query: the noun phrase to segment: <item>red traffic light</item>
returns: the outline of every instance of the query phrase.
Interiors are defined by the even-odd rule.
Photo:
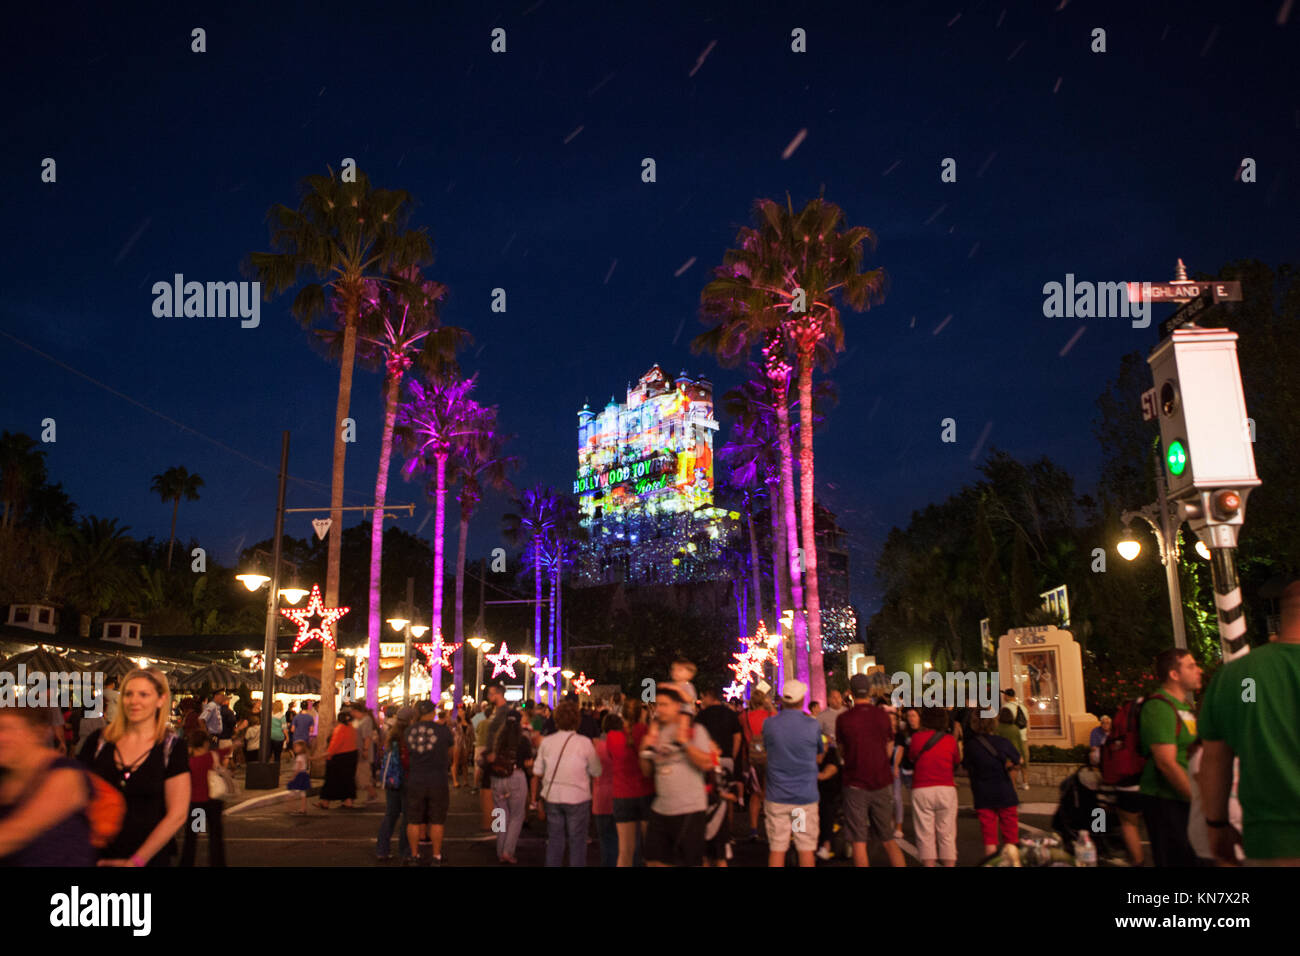
[[[1240,509],[1242,502],[1240,494],[1234,490],[1223,490],[1215,493],[1213,497],[1213,507],[1216,517],[1225,520],[1236,514]]]

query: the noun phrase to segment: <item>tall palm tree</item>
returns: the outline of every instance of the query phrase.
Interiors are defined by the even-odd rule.
[[[440,325],[437,307],[447,291],[443,284],[421,278],[419,267],[412,265],[386,283],[366,279],[357,323],[356,360],[367,368],[385,370],[385,409],[371,533],[371,554],[369,570],[368,664],[366,688],[367,706],[377,708],[382,619],[381,594],[383,519],[400,385],[413,363],[434,375],[455,372],[455,352],[470,341],[470,334],[459,328]],[[323,330],[317,333],[336,357],[341,352],[346,326],[345,318],[338,308],[339,328]]]
[[[346,444],[343,440],[343,422],[349,414],[358,318],[367,278],[382,282],[410,266],[427,264],[432,258],[432,246],[424,230],[406,231],[413,200],[406,191],[374,189],[365,173],[356,172],[354,182],[345,182],[331,168],[327,174],[305,177],[297,209],[278,204],[268,212],[273,252],[251,252],[245,267],[261,281],[266,301],[309,279],[298,291],[290,311],[305,328],[328,315],[327,301],[336,300],[344,318],[338,397],[334,422],[330,516],[333,532],[328,543],[325,603],[332,607],[338,602]],[[327,740],[334,721],[336,652],[327,646],[322,651],[321,721],[317,759]]]
[[[558,495],[554,504],[554,520],[544,540],[539,554],[550,583],[550,599],[546,655],[553,665],[558,665],[564,654],[562,630],[563,578],[566,569],[573,565],[580,542],[587,539],[588,533],[580,524],[581,515],[574,499],[566,495]],[[548,693],[548,702],[554,703],[554,686]]]
[[[173,503],[173,508],[166,569],[171,570],[178,507],[182,497],[189,501],[199,501],[199,489],[205,484],[199,475],[189,473],[185,467],[171,467],[161,474],[153,476],[151,491],[158,494],[164,503],[169,501]]]
[[[788,195],[785,206],[765,198],[754,204],[758,230],[742,230],[740,250],[733,250],[704,294],[714,303],[710,316],[722,316],[723,325],[737,326],[732,335],[749,347],[756,331],[764,335],[763,347],[768,371],[780,374],[788,364],[797,372],[801,422],[800,526],[803,540],[807,590],[808,667],[811,697],[824,699],[825,683],[820,634],[820,609],[814,516],[815,468],[813,444],[813,367],[829,367],[845,345],[840,305],[861,312],[882,301],[889,281],[883,269],[860,271],[866,256],[876,248],[876,235],[867,227],[840,228],[845,213],[836,205],[819,198],[810,201],[796,214]],[[784,447],[782,471],[787,467]],[[778,413],[786,411],[778,402]]]
[[[455,585],[454,643],[462,645],[455,652],[453,662],[453,681],[460,694],[464,695],[464,644],[463,597],[469,522],[481,502],[484,489],[489,488],[505,491],[511,489],[507,474],[519,464],[517,456],[505,454],[504,448],[510,437],[497,432],[497,406],[484,409],[484,415],[477,424],[476,432],[463,442],[454,457],[452,466],[460,485],[457,497],[459,509],[459,527]]]
[[[92,618],[112,610],[125,610],[135,598],[139,589],[139,581],[131,566],[130,555],[133,542],[127,535],[128,527],[118,525],[117,519],[104,519],[92,515],[82,519],[76,527],[66,529],[64,533],[67,561],[66,570],[56,578],[59,596],[77,608],[83,615]]]
[[[503,533],[507,541],[527,552],[526,560],[533,570],[535,587],[534,624],[533,634],[534,643],[533,656],[543,657],[541,638],[542,630],[543,576],[545,569],[543,550],[547,541],[553,537],[556,528],[559,497],[554,490],[538,485],[523,491],[513,502],[515,511],[502,516]]]
[[[426,475],[433,472],[429,487],[434,505],[434,567],[432,587],[431,625],[441,638],[447,636],[441,631],[444,579],[445,506],[448,487],[448,461],[460,445],[471,440],[481,429],[485,410],[470,398],[478,376],[462,379],[455,375],[429,376],[426,385],[413,378],[407,382],[410,400],[398,408],[396,431],[406,456],[405,475],[409,478],[417,472]],[[441,693],[441,667],[431,666],[432,692],[435,701]]]

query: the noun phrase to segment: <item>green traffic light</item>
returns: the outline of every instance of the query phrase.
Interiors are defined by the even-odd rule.
[[[1174,476],[1179,476],[1184,472],[1187,462],[1187,454],[1184,446],[1180,440],[1175,440],[1170,443],[1167,454],[1167,464],[1170,474]]]

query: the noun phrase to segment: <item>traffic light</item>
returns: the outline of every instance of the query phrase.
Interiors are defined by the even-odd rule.
[[[1233,489],[1239,500],[1234,511],[1239,511],[1245,492],[1261,483],[1256,474],[1246,408],[1236,354],[1236,333],[1222,329],[1178,329],[1155,348],[1148,359],[1153,374],[1157,413],[1161,434],[1161,447],[1170,498],[1190,498],[1208,490]]]

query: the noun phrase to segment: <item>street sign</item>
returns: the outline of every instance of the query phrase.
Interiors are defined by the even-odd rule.
[[[1187,302],[1205,295],[1213,295],[1213,302],[1228,301],[1242,301],[1240,281],[1228,281],[1212,280],[1203,282],[1187,281],[1141,283],[1128,283],[1128,294],[1130,302],[1142,301],[1161,302]]]
[[[1141,397],[1141,404],[1143,421],[1148,421],[1155,420],[1158,416],[1157,393],[1155,388],[1151,388],[1143,393]]]
[[[1176,329],[1193,322],[1212,305],[1217,301],[1208,292],[1200,297],[1186,302],[1161,324],[1160,328],[1162,337],[1168,337]]]

